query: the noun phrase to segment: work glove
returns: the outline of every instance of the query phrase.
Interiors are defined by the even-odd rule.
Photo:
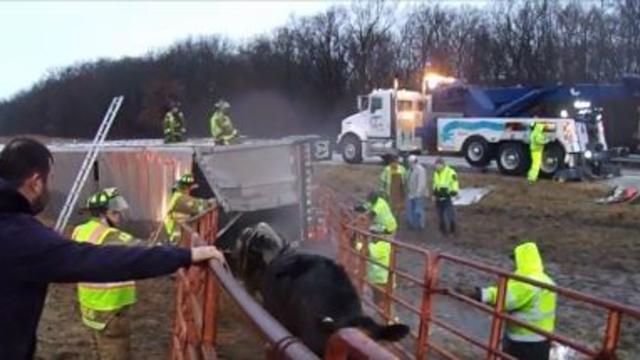
[[[480,288],[472,286],[462,284],[455,287],[454,291],[464,296],[469,297],[477,301],[481,301],[481,292]]]
[[[361,213],[363,213],[367,211],[367,209],[365,205],[363,204],[358,204],[354,206],[354,211]]]

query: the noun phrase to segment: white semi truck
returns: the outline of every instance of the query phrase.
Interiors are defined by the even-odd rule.
[[[369,94],[358,97],[358,112],[348,117],[342,121],[341,128],[337,141],[344,160],[349,163],[361,163],[364,157],[381,156],[392,153],[401,155],[421,152],[423,142],[421,138],[416,136],[416,128],[423,126],[423,119],[426,99],[424,95],[416,91],[388,89],[376,89]]]

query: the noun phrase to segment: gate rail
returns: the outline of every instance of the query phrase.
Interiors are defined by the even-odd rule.
[[[597,359],[616,359],[622,317],[640,321],[640,309],[566,288],[547,284],[475,261],[445,253],[427,250],[421,247],[369,232],[367,228],[367,220],[340,202],[332,190],[325,188],[316,188],[314,192],[314,205],[320,208],[325,218],[316,220],[316,234],[323,234],[325,239],[337,241],[338,261],[344,265],[362,295],[366,286],[375,287],[366,278],[366,264],[374,264],[388,270],[390,278],[403,280],[423,290],[417,305],[401,297],[391,280],[383,287],[384,298],[380,306],[363,297],[363,302],[370,306],[387,321],[393,320],[392,310],[393,306],[405,309],[419,318],[419,326],[410,333],[415,340],[415,348],[411,351],[398,345],[393,346],[398,352],[409,358],[424,359],[432,351],[447,359],[459,359],[456,355],[430,339],[430,328],[435,324],[461,340],[486,351],[485,359],[516,359],[500,350],[500,342],[502,326],[507,320],[556,342],[567,346],[581,354]],[[606,326],[601,337],[601,345],[597,348],[570,337],[547,332],[505,313],[503,308],[507,283],[511,279],[516,280],[547,289],[574,301],[607,311]],[[445,262],[450,263],[497,277],[497,303],[493,306],[481,303],[456,292],[451,289],[438,286],[440,270]],[[450,297],[492,316],[488,341],[481,340],[433,313],[434,295]],[[396,255],[399,250],[408,251],[423,258],[424,270],[420,277],[408,273],[398,268],[396,262]],[[391,245],[391,257],[389,266],[370,260],[367,255],[368,242],[373,238],[388,241]],[[354,243],[364,244],[356,250]]]
[[[170,360],[193,359],[216,359],[217,320],[219,315],[221,290],[226,291],[230,299],[235,303],[266,343],[265,356],[270,359],[289,359],[294,360],[317,359],[316,355],[312,352],[297,338],[293,336],[255,301],[241,286],[231,274],[226,265],[212,259],[206,264],[194,266],[179,270],[176,277],[175,311],[173,321]],[[356,329],[343,329],[334,334],[329,340],[324,358],[332,360],[359,359],[389,360],[396,358],[393,354],[367,337]],[[179,222],[181,230],[181,246],[189,247],[215,243],[218,224],[217,209],[213,208],[185,222]]]

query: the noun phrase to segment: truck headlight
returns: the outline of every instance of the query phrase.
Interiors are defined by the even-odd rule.
[[[592,151],[588,150],[587,149],[584,153],[584,155],[585,159],[589,160],[593,158],[593,154]]]

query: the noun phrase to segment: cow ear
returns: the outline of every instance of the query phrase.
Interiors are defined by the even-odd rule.
[[[409,327],[403,324],[394,324],[382,327],[381,327],[375,337],[378,340],[397,341],[405,337],[409,332]]]

